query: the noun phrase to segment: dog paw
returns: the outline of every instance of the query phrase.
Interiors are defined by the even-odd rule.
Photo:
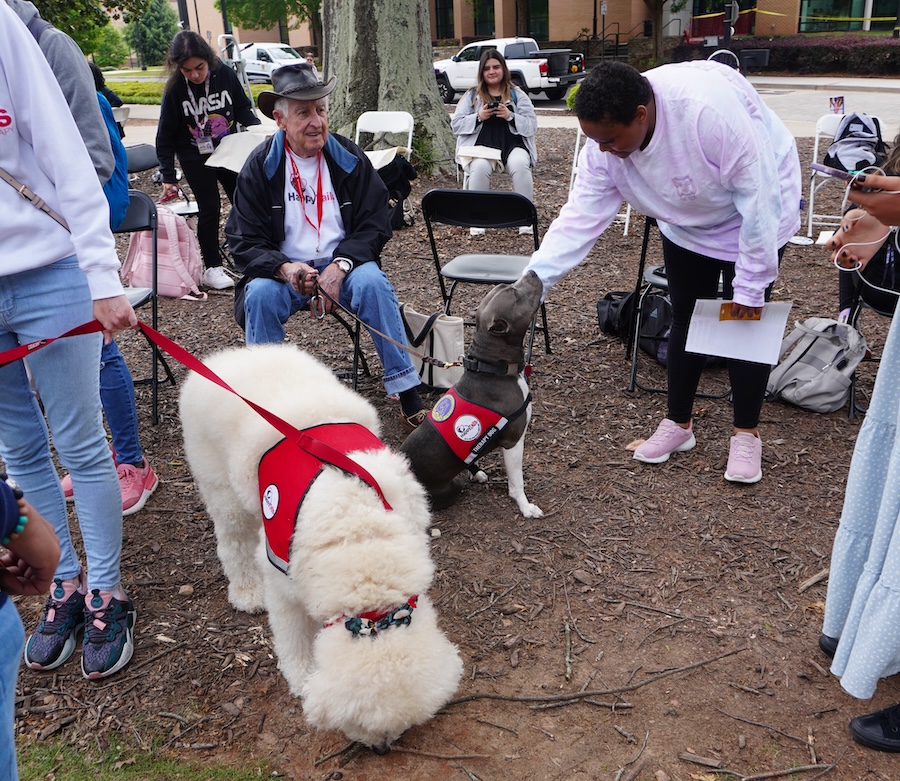
[[[488,477],[484,471],[480,470],[474,473],[470,473],[470,481],[473,482],[483,484],[488,482]]]
[[[542,509],[536,505],[531,503],[523,503],[519,508],[523,516],[527,518],[538,518],[543,517],[544,513]]]
[[[265,610],[262,592],[258,589],[241,589],[229,587],[229,602],[236,609],[246,613],[253,614],[262,612]]]

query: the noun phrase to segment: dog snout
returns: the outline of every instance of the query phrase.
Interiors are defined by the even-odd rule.
[[[380,756],[387,755],[391,750],[391,746],[389,741],[385,741],[379,744],[375,745],[374,744],[371,748],[374,753]]]

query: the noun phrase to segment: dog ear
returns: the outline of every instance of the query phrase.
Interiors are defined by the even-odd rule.
[[[496,334],[506,334],[510,332],[509,322],[502,318],[494,317],[488,325],[488,332]]]

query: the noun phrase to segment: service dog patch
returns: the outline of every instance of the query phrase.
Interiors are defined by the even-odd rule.
[[[269,561],[282,572],[287,573],[291,543],[299,510],[304,498],[323,469],[323,461],[299,447],[296,442],[283,438],[261,457],[258,468],[258,487]],[[384,448],[384,444],[366,428],[357,423],[334,423],[303,429],[305,433],[345,455],[350,452],[379,450]]]

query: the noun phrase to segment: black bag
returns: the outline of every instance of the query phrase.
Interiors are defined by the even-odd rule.
[[[664,366],[667,361],[668,339],[671,328],[673,311],[670,297],[666,292],[653,290],[644,297],[641,309],[641,327],[639,337],[639,346]]]
[[[643,298],[639,346],[646,352],[651,355],[664,365],[667,352],[667,342],[672,319],[672,307],[668,294],[661,291],[652,291]],[[615,291],[606,294],[597,302],[598,324],[602,333],[618,337],[623,340],[627,340],[632,322],[635,297],[633,292]]]
[[[627,338],[628,330],[632,319],[634,292],[620,291],[606,293],[597,303],[597,310],[599,327],[602,333],[619,337],[623,339]]]
[[[410,182],[418,177],[414,167],[402,155],[398,154],[390,162],[378,169],[379,175],[389,190],[389,201],[391,208],[391,224],[393,229],[400,229],[413,223],[411,211],[408,207],[407,201],[412,189]]]

